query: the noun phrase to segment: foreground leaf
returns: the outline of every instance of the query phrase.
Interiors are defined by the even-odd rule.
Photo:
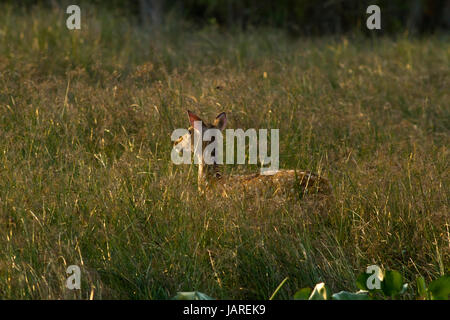
[[[346,291],[340,291],[340,292],[333,294],[332,297],[333,300],[370,300],[370,298],[367,291],[360,291],[356,293],[354,293]]]
[[[297,291],[294,296],[294,300],[308,300],[309,296],[310,297],[312,290],[311,288],[307,287],[305,288],[303,288]]]
[[[380,289],[381,288],[370,288],[367,286],[369,281],[373,284],[378,278],[378,282],[381,286],[381,284],[383,280],[383,274],[381,270],[381,273],[377,275],[378,274],[363,272],[357,277],[356,283],[357,287],[361,290],[373,292]]]
[[[314,289],[309,298],[309,300],[327,300],[327,292],[324,282],[317,284]]]
[[[177,292],[177,295],[172,298],[174,300],[215,300],[215,299],[203,293],[197,291],[193,291],[191,292]]]
[[[427,297],[427,290],[425,280],[423,277],[418,277],[416,281],[417,287],[417,293],[419,297],[419,298],[424,299],[428,298]]]
[[[430,290],[432,300],[448,300],[450,292],[450,275],[445,275],[433,281],[429,284],[429,292]]]
[[[392,297],[396,295],[400,294],[403,288],[403,278],[401,274],[397,271],[391,270],[393,271],[387,271],[385,272],[383,281],[381,285],[382,285],[382,290],[385,295]]]
[[[356,283],[357,287],[361,290],[369,290],[367,287],[367,281],[370,275],[365,272],[362,272],[357,278]]]

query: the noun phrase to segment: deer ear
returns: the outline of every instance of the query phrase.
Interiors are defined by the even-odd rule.
[[[225,112],[223,112],[219,114],[214,121],[214,125],[217,129],[222,130],[224,129],[227,123],[227,117]]]
[[[190,124],[193,128],[194,126],[194,122],[197,121],[202,121],[199,117],[190,111],[188,109],[188,113]]]

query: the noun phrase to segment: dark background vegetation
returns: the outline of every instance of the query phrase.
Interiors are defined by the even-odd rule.
[[[216,25],[225,30],[244,30],[250,27],[265,26],[283,28],[295,35],[315,35],[343,33],[358,31],[369,34],[365,26],[367,17],[366,8],[372,4],[379,5],[381,9],[382,29],[378,34],[405,32],[412,34],[420,34],[450,29],[450,1],[442,0],[327,0],[320,1],[312,0],[281,0],[277,1],[263,0],[137,0],[130,1],[122,0],[94,0],[87,2],[100,7],[117,10],[131,19],[135,19],[144,24],[156,26],[166,23],[165,17],[170,16],[180,18],[191,23],[195,26]],[[30,7],[37,5],[52,7],[66,6],[70,4],[82,4],[84,1],[30,0],[15,1],[9,0],[5,1]]]

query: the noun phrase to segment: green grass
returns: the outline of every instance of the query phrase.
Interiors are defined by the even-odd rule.
[[[450,256],[449,230],[450,46],[448,35],[416,39],[363,39],[356,36],[338,38],[292,39],[275,30],[251,30],[245,33],[226,34],[212,28],[187,32],[180,22],[150,34],[114,13],[84,8],[81,31],[66,30],[64,13],[36,8],[31,13],[0,5],[0,297],[4,299],[87,299],[92,294],[94,299],[165,299],[181,291],[197,290],[220,299],[268,299],[283,279],[289,277],[275,298],[291,298],[297,289],[324,281],[332,291],[355,290],[356,276],[371,264],[400,271],[408,282],[420,274],[428,281],[448,271]],[[170,161],[172,129],[187,126],[186,108],[210,118],[225,110],[229,115],[229,128],[280,128],[280,167],[317,170],[329,177],[335,191],[327,206],[320,206],[311,199],[288,201],[281,207],[267,205],[265,198],[254,202],[241,197],[207,200],[196,192],[195,167],[173,165]],[[82,290],[74,292],[65,288],[67,265],[76,264],[82,268]],[[249,172],[255,168],[226,166],[227,172]]]

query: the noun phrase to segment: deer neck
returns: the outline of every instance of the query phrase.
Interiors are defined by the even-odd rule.
[[[222,178],[222,173],[221,173],[219,165],[215,163],[211,165],[206,165],[202,160],[198,168],[198,183],[199,189],[203,189],[206,186],[212,182],[213,182]]]

